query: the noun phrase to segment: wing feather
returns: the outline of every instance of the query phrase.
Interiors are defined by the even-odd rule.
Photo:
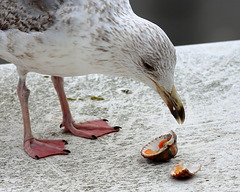
[[[39,31],[44,31],[54,24],[55,19],[55,13],[61,6],[66,0],[0,0],[0,30],[17,29],[18,29],[24,32]]]

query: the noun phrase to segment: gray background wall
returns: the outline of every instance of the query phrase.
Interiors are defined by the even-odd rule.
[[[240,39],[240,25],[239,21],[240,17],[240,0],[130,0],[132,6],[136,14],[153,22],[159,25],[168,35],[172,41],[176,45],[181,45],[190,44],[211,42],[231,40],[235,40]],[[5,61],[0,61],[0,63],[5,63]]]
[[[159,25],[168,35],[172,41],[176,45],[180,45],[200,43],[220,41],[233,40],[240,39],[240,0],[130,0],[132,6],[136,14],[153,22]]]

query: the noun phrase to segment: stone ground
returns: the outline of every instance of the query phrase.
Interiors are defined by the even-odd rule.
[[[240,41],[185,46],[177,47],[178,59],[175,75],[175,84],[185,106],[186,118],[184,125],[178,125],[159,96],[144,84],[128,79],[117,77],[108,77],[101,75],[92,75],[80,77],[66,78],[65,88],[68,97],[74,99],[69,102],[75,120],[82,121],[103,118],[108,118],[111,125],[119,125],[123,127],[120,132],[104,136],[95,140],[87,140],[64,133],[59,127],[61,120],[61,111],[57,97],[49,77],[39,74],[29,73],[27,84],[31,91],[29,103],[34,135],[38,138],[59,139],[65,139],[70,143],[66,146],[72,153],[67,156],[54,156],[38,160],[31,159],[23,150],[23,128],[19,103],[16,93],[16,88],[18,79],[14,65],[0,65],[0,141],[0,191],[70,191],[155,191],[192,191],[196,192],[209,191],[240,191],[240,152],[239,148],[240,112],[239,102],[240,94]],[[140,154],[141,148],[152,139],[160,135],[168,133],[172,128],[178,136],[178,143],[179,151],[176,157],[168,162],[162,163],[157,163],[146,160]],[[170,171],[174,165],[181,161],[203,164],[201,169],[193,178],[186,180],[177,180],[170,177]],[[99,96],[105,100],[91,100],[91,96]],[[121,90],[132,90],[131,94],[126,94]]]

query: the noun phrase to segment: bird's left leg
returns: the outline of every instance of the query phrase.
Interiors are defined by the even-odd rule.
[[[114,127],[109,126],[106,120],[86,121],[88,122],[75,123],[73,119],[71,114],[66,96],[64,90],[64,81],[62,77],[52,76],[52,81],[59,98],[63,115],[63,121],[61,125],[63,127],[65,127],[65,131],[68,131],[77,136],[86,138],[91,139],[96,139],[96,138],[106,134],[119,131],[120,126],[119,128],[118,126]]]

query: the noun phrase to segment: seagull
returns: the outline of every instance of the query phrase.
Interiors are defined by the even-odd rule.
[[[179,124],[183,123],[185,118],[185,114],[183,105],[174,85],[174,71],[176,63],[176,52],[173,45],[163,30],[156,25],[138,16],[133,12],[129,0],[18,0],[0,0],[0,58],[4,59],[15,64],[19,75],[19,80],[17,90],[22,112],[24,131],[24,149],[27,154],[34,159],[38,159],[53,155],[66,155],[71,152],[64,147],[68,143],[64,140],[54,140],[38,139],[33,136],[31,129],[28,102],[30,91],[27,87],[26,82],[27,73],[32,72],[50,75],[59,99],[63,115],[63,119],[61,125],[65,130],[77,136],[90,139],[94,139],[106,134],[119,131],[119,126],[111,127],[105,119],[99,120],[76,123],[72,117],[64,90],[64,77],[85,75],[90,74],[103,74],[128,77],[142,82],[156,91],[167,105],[171,113]]]

